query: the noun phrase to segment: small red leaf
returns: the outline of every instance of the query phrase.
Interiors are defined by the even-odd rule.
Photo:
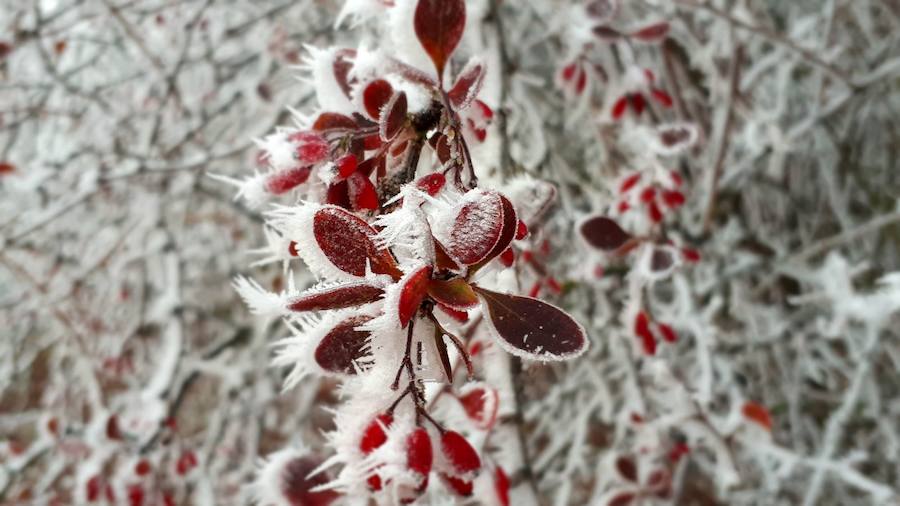
[[[481,88],[486,73],[485,66],[482,62],[472,59],[460,73],[448,94],[451,103],[457,111],[467,108],[478,94]]]
[[[473,265],[485,259],[492,251],[499,240],[504,227],[504,203],[499,193],[493,192],[486,192],[467,202],[460,210],[451,229],[448,253],[465,265]]]
[[[358,160],[356,156],[352,154],[347,154],[338,159],[335,163],[339,179],[345,179],[355,172],[356,172],[358,165]]]
[[[348,193],[353,210],[373,210],[378,209],[379,205],[377,192],[375,186],[367,176],[359,172],[355,172],[347,179]]]
[[[338,269],[356,276],[365,276],[367,261],[371,266],[372,272],[380,274],[388,274],[397,279],[402,275],[389,251],[377,247],[374,241],[377,232],[365,221],[346,210],[334,207],[325,207],[316,212],[313,221],[313,233],[317,243],[323,253]]]
[[[511,353],[528,358],[542,360],[565,360],[576,356],[587,350],[588,342],[584,329],[566,313],[557,307],[534,298],[495,292],[478,287],[473,287],[486,305],[486,321],[501,345]]]
[[[594,35],[603,40],[614,41],[620,38],[622,34],[619,31],[607,26],[603,25],[598,25],[593,28]]]
[[[325,490],[313,492],[314,488],[327,484],[331,480],[326,473],[320,473],[310,476],[316,468],[322,464],[322,460],[309,456],[295,457],[287,462],[280,474],[280,490],[287,503],[293,505],[316,506],[327,506],[339,498],[339,494],[333,490]]]
[[[504,266],[508,268],[512,266],[515,260],[515,253],[511,247],[509,247],[500,254],[499,259]]]
[[[441,448],[444,456],[451,469],[452,475],[459,477],[469,477],[467,475],[477,472],[481,466],[481,462],[480,458],[475,450],[467,440],[459,433],[451,430],[447,430],[441,436]]]
[[[652,43],[660,41],[668,34],[670,26],[668,22],[664,21],[656,23],[641,28],[630,33],[631,37],[636,38],[644,42]]]
[[[12,163],[6,162],[0,162],[0,176],[4,175],[11,174],[16,171],[16,167]]]
[[[650,92],[652,97],[661,105],[666,108],[672,107],[674,103],[672,98],[669,94],[662,90],[656,88],[652,88]]]
[[[442,473],[440,474],[441,478],[449,488],[459,495],[465,497],[471,496],[474,488],[472,481],[465,480]]]
[[[479,263],[483,264],[498,256],[509,247],[515,236],[518,228],[519,221],[512,204],[505,196],[499,195],[502,205],[502,227],[500,236],[490,253]]]
[[[607,502],[606,506],[625,506],[630,505],[635,497],[633,493],[628,492],[624,492],[616,495]]]
[[[484,430],[490,429],[496,421],[499,405],[499,398],[496,390],[483,384],[477,383],[470,383],[463,388],[458,398],[467,415],[479,429]],[[471,353],[475,355],[475,349]]]
[[[377,120],[379,119],[383,108],[393,96],[394,92],[393,88],[389,82],[383,79],[378,79],[367,84],[363,91],[363,105],[370,118]]]
[[[595,216],[584,221],[579,228],[581,234],[589,245],[601,250],[608,251],[617,250],[631,240],[632,236],[623,230],[614,220],[601,216]]]
[[[299,185],[307,181],[311,172],[311,167],[307,166],[302,166],[286,170],[277,172],[266,178],[265,185],[268,192],[276,195],[280,195],[289,191]]]
[[[401,289],[398,306],[398,313],[402,329],[406,326],[418,310],[426,294],[429,284],[432,267],[427,265],[411,272],[398,282],[401,284]]]
[[[315,351],[314,357],[317,363],[323,370],[339,374],[355,375],[357,371],[355,364],[362,358],[366,356],[365,349],[370,332],[354,330],[355,328],[369,321],[372,317],[364,316],[357,316],[346,319],[339,323],[322,338]]]
[[[478,305],[479,300],[476,294],[469,284],[463,278],[456,278],[449,280],[442,280],[436,279],[428,281],[427,293],[433,299],[444,306],[459,310],[468,310]]]
[[[658,327],[662,335],[664,340],[670,343],[676,342],[678,338],[677,334],[672,327],[666,324],[660,323],[659,322]]]
[[[379,134],[381,139],[388,142],[394,138],[404,125],[406,119],[407,107],[407,98],[405,92],[395,93],[385,105],[383,109],[383,113],[379,120]]]
[[[313,124],[312,129],[319,132],[338,130],[351,130],[356,128],[357,126],[356,122],[350,117],[338,113],[328,112],[321,113]]]
[[[611,112],[613,119],[617,120],[623,117],[627,109],[629,101],[628,100],[628,95],[620,97],[613,105]]]
[[[435,248],[435,264],[438,270],[451,271],[457,271],[462,268],[448,254],[445,247],[438,241],[434,239],[433,243]]]
[[[641,173],[637,173],[629,176],[623,180],[620,186],[619,191],[620,194],[624,194],[634,188],[641,178]]]
[[[312,165],[327,159],[329,152],[328,142],[320,135],[312,132],[300,131],[290,135],[288,139],[296,144],[296,156],[302,165]]]
[[[519,220],[517,226],[515,236],[515,240],[523,240],[529,233],[527,225],[523,220]]]
[[[617,458],[615,464],[616,468],[621,475],[628,480],[633,482],[637,482],[637,468],[633,459],[624,456]]]
[[[497,495],[497,498],[502,506],[510,506],[509,494],[510,488],[510,481],[508,477],[501,467],[498,466],[495,471],[494,482],[495,491]]]
[[[337,309],[356,306],[376,301],[383,296],[383,288],[365,283],[353,283],[322,289],[314,288],[290,299],[286,305],[287,309],[298,312]]]
[[[768,410],[762,405],[752,401],[747,401],[742,408],[742,414],[748,419],[760,425],[768,431],[771,431],[772,427],[772,420]]]
[[[466,8],[464,0],[419,0],[414,15],[414,27],[416,35],[423,47],[434,63],[440,82],[446,64],[462,37],[466,21]]]
[[[353,65],[350,61],[356,57],[356,51],[352,49],[342,49],[337,51],[332,65],[334,76],[339,86],[346,97],[351,99],[352,85],[356,82],[348,77]]]

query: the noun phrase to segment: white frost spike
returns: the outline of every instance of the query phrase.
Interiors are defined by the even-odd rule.
[[[264,160],[276,171],[289,170],[297,165],[296,152],[296,147],[295,143],[289,140],[289,133],[295,132],[279,131],[263,138],[254,140],[255,144],[264,152]]]
[[[402,207],[391,213],[380,216],[375,222],[379,227],[383,227],[376,238],[376,244],[382,248],[390,248],[398,257],[401,269],[406,271],[414,265],[433,264],[435,255],[431,232],[426,216],[417,203],[417,199],[413,198],[409,200],[405,199]]]
[[[334,74],[333,63],[337,53],[337,48],[322,49],[307,45],[308,56],[303,60],[310,73],[318,101],[319,106],[324,110],[346,114],[352,114],[355,110],[352,103],[344,94]]]
[[[212,179],[229,184],[238,188],[237,194],[235,195],[234,200],[244,199],[248,206],[253,209],[257,209],[269,201],[269,194],[266,189],[266,175],[256,172],[254,176],[248,177],[242,180],[223,175],[213,174],[208,174]]]
[[[248,306],[253,314],[269,317],[277,317],[286,314],[285,301],[285,296],[273,293],[266,290],[254,280],[241,276],[237,276],[233,282],[234,287]]]
[[[257,255],[263,257],[252,263],[250,267],[256,267],[275,262],[282,261],[286,270],[288,262],[294,258],[290,253],[290,244],[292,241],[282,236],[270,227],[263,228],[267,243],[266,246],[250,250],[250,255]]]

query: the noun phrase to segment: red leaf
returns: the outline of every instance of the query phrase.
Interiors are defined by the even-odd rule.
[[[451,103],[456,110],[462,110],[469,106],[478,94],[481,88],[486,73],[484,64],[477,60],[471,60],[460,73],[451,89],[448,93],[448,97]]]
[[[373,210],[378,209],[379,205],[378,197],[376,189],[369,177],[359,172],[355,172],[347,179],[348,193],[353,210]]]
[[[4,175],[11,174],[16,171],[16,167],[12,163],[6,162],[0,162],[0,176]]]
[[[637,468],[633,459],[623,456],[618,458],[617,457],[615,464],[616,468],[623,477],[632,482],[637,482]]]
[[[394,91],[389,82],[383,79],[378,79],[367,84],[363,91],[363,104],[368,114],[373,120],[379,120],[382,109],[394,95]]]
[[[323,137],[316,133],[301,131],[290,135],[288,139],[296,144],[296,156],[302,164],[311,165],[321,162],[328,157],[329,151],[328,143]]]
[[[435,248],[435,263],[438,270],[457,271],[462,268],[448,254],[445,247],[438,241],[434,239],[433,243]]]
[[[678,338],[677,334],[672,327],[666,324],[660,323],[659,322],[658,326],[664,340],[670,343],[676,342]]]
[[[356,276],[365,276],[367,260],[375,274],[388,274],[397,279],[402,275],[389,251],[377,247],[373,239],[377,233],[370,225],[360,218],[343,209],[332,207],[327,207],[316,211],[313,222],[313,233],[317,243],[324,254],[338,269]]]
[[[770,432],[772,428],[772,420],[768,410],[762,405],[752,401],[747,401],[742,408],[742,414],[750,420],[760,425]]]
[[[355,79],[351,80],[348,76],[353,65],[351,61],[356,55],[356,51],[352,49],[340,49],[336,54],[332,65],[335,78],[342,91],[347,98],[351,98],[352,86],[355,82]]]
[[[613,497],[608,501],[606,506],[626,506],[632,503],[634,498],[634,494],[629,492],[624,492],[626,493],[621,493]]]
[[[335,130],[351,130],[356,128],[357,126],[356,122],[351,118],[342,114],[330,112],[323,112],[317,118],[312,127],[313,130],[321,132]]]
[[[441,80],[445,66],[462,37],[466,20],[466,8],[464,0],[419,0],[414,16],[414,27],[416,35],[426,52],[432,60],[436,68],[439,82]]]
[[[628,95],[628,98],[632,108],[637,116],[641,115],[645,109],[646,105],[646,101],[642,94],[638,93]]]
[[[151,465],[147,459],[141,459],[135,466],[135,474],[139,476],[144,476],[150,473],[151,469]]]
[[[290,505],[316,506],[327,506],[339,498],[339,494],[333,490],[327,490],[312,492],[313,488],[326,484],[331,480],[326,473],[319,473],[313,476],[309,475],[323,462],[319,459],[309,456],[295,457],[287,462],[280,474],[281,493]]]
[[[348,193],[348,186],[346,181],[339,181],[339,182],[329,185],[326,194],[326,203],[342,207],[343,208],[350,208],[350,203]]]
[[[311,172],[311,167],[307,166],[302,166],[278,172],[273,174],[266,179],[265,184],[267,191],[275,195],[280,195],[289,191],[299,185],[307,181]]]
[[[593,28],[594,35],[603,40],[614,41],[620,38],[622,34],[619,31],[607,26],[603,25],[598,25]]]
[[[648,207],[648,214],[650,218],[654,223],[658,223],[662,221],[663,217],[662,213],[658,206],[655,202],[651,202]]]
[[[402,91],[393,95],[389,101],[384,106],[384,114],[380,117],[379,132],[380,138],[385,141],[389,141],[393,139],[405,124],[407,109],[407,98],[405,92]]]
[[[338,174],[338,178],[345,179],[357,171],[358,164],[358,160],[356,156],[352,154],[347,154],[338,159],[335,163]]]
[[[621,97],[613,104],[611,112],[613,119],[617,120],[622,118],[627,110],[628,102],[628,96],[626,95]]]
[[[579,228],[581,234],[589,245],[595,248],[607,251],[617,250],[631,240],[632,236],[623,230],[614,220],[601,216],[595,216],[584,221]]]
[[[669,125],[658,128],[660,129],[658,130],[660,143],[667,148],[672,148],[682,144],[692,142],[694,137],[694,132],[689,128],[682,125]]]
[[[289,300],[286,305],[287,309],[298,312],[337,309],[356,306],[376,301],[381,298],[384,292],[382,288],[365,283],[353,283],[322,289],[311,289]]]
[[[515,234],[515,240],[523,240],[529,233],[527,225],[523,220],[519,220],[517,226]]]
[[[562,79],[567,82],[572,80],[578,68],[577,62],[574,62],[567,65],[562,69],[561,74]]]
[[[511,353],[528,358],[544,360],[561,360],[571,358],[578,355],[587,349],[588,341],[583,328],[565,312],[554,306],[534,298],[495,292],[478,287],[473,287],[486,305],[486,320],[500,343]]]
[[[354,329],[372,319],[367,316],[356,316],[344,320],[331,329],[321,340],[316,349],[314,358],[319,366],[326,371],[340,374],[355,375],[357,371],[354,365],[358,360],[366,356],[365,349],[369,335],[369,332]]]
[[[630,36],[649,43],[660,41],[662,39],[668,34],[670,26],[668,22],[664,21],[652,24],[632,32]]]
[[[674,208],[678,207],[684,204],[685,198],[684,194],[679,191],[664,191],[662,195],[663,202],[669,207]]]
[[[455,258],[466,265],[473,265],[485,259],[498,243],[504,228],[504,201],[498,192],[486,192],[477,198],[466,203],[458,213],[451,231],[448,252]]]
[[[490,429],[496,421],[499,405],[499,399],[497,391],[492,388],[482,384],[476,383],[467,385],[460,394],[458,398],[467,415],[479,429],[484,430]],[[474,356],[475,352],[473,349],[472,353]]]
[[[450,280],[442,280],[436,279],[428,281],[427,291],[428,295],[437,302],[447,307],[458,310],[468,310],[478,305],[479,300],[476,294],[469,284],[463,278],[455,278]]]
[[[699,262],[701,258],[699,251],[689,248],[682,249],[682,253],[685,259],[686,260],[693,263]]]
[[[511,247],[509,247],[500,254],[499,259],[504,266],[508,268],[512,266],[515,260],[515,253]]]
[[[441,435],[441,448],[444,456],[448,464],[450,464],[454,476],[461,476],[476,472],[481,466],[481,462],[480,458],[475,450],[467,440],[460,433],[450,430],[448,430]]]
[[[402,286],[399,299],[398,308],[398,313],[402,329],[406,326],[418,310],[426,294],[429,284],[432,268],[431,266],[426,265],[406,275],[400,282]]]
[[[669,108],[673,106],[673,100],[671,96],[666,92],[656,88],[652,88],[650,92],[652,97],[665,108]]]
[[[501,506],[510,506],[509,494],[510,488],[510,481],[508,477],[501,467],[498,466],[495,472],[494,483],[496,494]]]

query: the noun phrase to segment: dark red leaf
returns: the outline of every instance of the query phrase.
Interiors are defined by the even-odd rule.
[[[415,315],[426,295],[432,270],[432,267],[426,265],[406,275],[400,282],[402,285],[398,305],[398,313],[402,329],[404,328]]]
[[[357,126],[356,122],[350,117],[342,114],[330,112],[323,112],[318,117],[314,123],[312,129],[320,132],[334,130],[351,130],[356,128]]]
[[[671,252],[667,249],[655,248],[652,253],[650,261],[650,267],[652,271],[667,271],[674,263],[674,258]]]
[[[622,456],[617,458],[615,464],[616,468],[623,477],[632,482],[637,482],[637,468],[633,458]]]
[[[500,254],[499,259],[504,266],[508,268],[512,266],[515,260],[515,253],[513,248],[509,247]]]
[[[427,292],[429,296],[437,302],[445,306],[458,310],[468,310],[478,305],[479,300],[476,294],[469,284],[463,278],[455,278],[450,280],[443,280],[435,279],[428,282]]]
[[[351,61],[356,55],[356,51],[352,49],[340,49],[336,54],[332,65],[335,78],[342,91],[347,98],[351,98],[352,85],[356,82],[348,77],[353,65]]]
[[[652,97],[659,103],[666,108],[672,107],[674,102],[672,98],[669,94],[662,90],[656,88],[652,88],[650,92]]]
[[[676,342],[678,338],[677,334],[672,327],[666,324],[660,323],[659,322],[658,326],[664,340],[670,343]]]
[[[482,62],[475,60],[471,60],[464,68],[456,80],[448,95],[450,102],[457,111],[467,108],[478,94],[482,86],[485,74],[485,66]]]
[[[380,117],[382,109],[388,102],[394,94],[393,88],[389,82],[383,79],[378,79],[367,84],[363,91],[363,104],[369,117],[377,121]]]
[[[339,494],[333,490],[327,490],[312,492],[313,488],[326,484],[331,480],[327,473],[319,473],[313,476],[309,476],[323,461],[311,456],[295,457],[287,462],[280,475],[281,483],[281,492],[288,504],[301,506],[327,506],[339,498]]]
[[[617,494],[608,501],[606,506],[625,506],[630,505],[635,497],[633,493],[627,492]]]
[[[630,36],[645,42],[657,42],[664,38],[668,34],[670,26],[668,22],[664,21],[655,23],[631,32]]]
[[[311,172],[311,167],[307,166],[302,166],[274,173],[267,178],[265,182],[266,190],[275,195],[279,195],[287,192],[299,185],[307,181]]]
[[[458,213],[450,234],[450,243],[448,247],[448,253],[465,265],[473,265],[485,259],[492,251],[499,241],[504,228],[504,203],[499,193],[493,192],[488,192],[481,195],[477,199],[467,202]]]
[[[641,178],[641,174],[637,173],[629,176],[624,180],[620,186],[619,191],[620,194],[624,194],[630,190],[639,182]]]
[[[438,241],[434,239],[435,255],[435,264],[438,270],[458,271],[462,268],[448,254],[445,247]]]
[[[528,358],[543,360],[561,360],[571,358],[578,355],[587,349],[588,343],[584,329],[566,313],[557,307],[534,298],[495,292],[478,287],[473,287],[486,305],[486,320],[502,346],[511,353]]]
[[[414,27],[416,35],[423,47],[434,63],[440,82],[446,64],[462,37],[466,20],[466,8],[464,0],[419,0],[414,16]]]
[[[613,119],[617,120],[622,118],[627,110],[628,102],[628,96],[626,95],[621,97],[613,104],[611,112]]]
[[[335,166],[337,170],[338,178],[345,179],[355,172],[356,172],[358,165],[358,158],[352,154],[347,154],[335,161]]]
[[[375,274],[388,274],[397,279],[402,275],[389,251],[377,247],[374,240],[377,233],[371,226],[362,219],[343,209],[332,207],[325,207],[316,212],[313,221],[313,233],[317,243],[323,253],[338,269],[356,276],[365,276],[367,260]]]
[[[364,316],[354,316],[346,319],[339,323],[322,338],[315,351],[315,360],[322,369],[334,373],[352,375],[356,374],[356,368],[354,364],[366,355],[364,350],[369,336],[369,332],[355,330],[355,328],[369,321],[372,317]]]
[[[621,247],[633,237],[626,232],[612,219],[602,216],[595,216],[584,221],[580,226],[580,232],[588,244],[598,249],[606,251],[612,251]]]
[[[351,206],[353,210],[373,210],[378,209],[379,205],[378,197],[376,189],[374,185],[368,177],[360,172],[354,172],[347,180],[348,190]]]
[[[441,436],[441,448],[446,461],[450,465],[451,471],[453,476],[461,476],[476,472],[481,468],[481,461],[478,454],[468,441],[459,433],[451,430],[447,430]]]
[[[405,124],[407,109],[407,98],[405,92],[400,92],[394,94],[384,107],[384,113],[379,121],[379,134],[382,140],[388,141],[393,139]]]
[[[365,283],[355,283],[322,289],[311,289],[289,300],[286,305],[287,309],[298,312],[337,309],[356,306],[376,301],[383,296],[383,289],[379,287]]]
[[[326,194],[326,203],[346,208],[350,208],[350,202],[348,192],[348,186],[346,181],[339,181],[339,182],[329,185]]]
[[[10,174],[16,171],[16,167],[11,163],[5,162],[0,162],[0,175],[3,175]]]
[[[601,39],[606,40],[613,41],[619,39],[622,35],[619,31],[607,26],[603,25],[598,25],[593,28],[594,35]]]

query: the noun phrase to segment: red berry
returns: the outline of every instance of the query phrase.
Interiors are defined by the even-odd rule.
[[[463,436],[457,432],[451,430],[443,433],[441,437],[441,449],[448,463],[451,465],[453,474],[457,476],[465,475],[476,472],[480,468],[481,464],[480,458],[475,450]]]
[[[652,202],[655,198],[656,193],[654,187],[648,187],[641,192],[640,196],[640,200],[645,203]]]
[[[666,205],[672,208],[678,207],[684,204],[685,200],[684,194],[679,191],[665,191],[662,195],[663,200]]]
[[[138,485],[132,485],[128,487],[127,492],[129,506],[143,506],[144,502],[144,490],[142,486]]]
[[[433,459],[432,447],[429,435],[424,428],[418,427],[408,436],[406,441],[407,467],[411,470],[425,477],[430,473],[432,465]]]
[[[419,178],[416,182],[416,188],[432,196],[435,196],[442,189],[446,182],[446,179],[444,175],[440,173],[433,173]]]
[[[685,259],[690,262],[695,263],[700,261],[701,257],[700,253],[694,249],[686,248],[682,249],[682,253]]]
[[[363,436],[360,442],[360,450],[367,455],[382,445],[388,440],[384,428],[390,427],[393,421],[392,415],[387,413],[382,413],[372,420],[363,432]]]
[[[148,474],[151,470],[151,466],[149,462],[145,459],[141,459],[135,466],[135,473],[139,476],[144,476]]]

